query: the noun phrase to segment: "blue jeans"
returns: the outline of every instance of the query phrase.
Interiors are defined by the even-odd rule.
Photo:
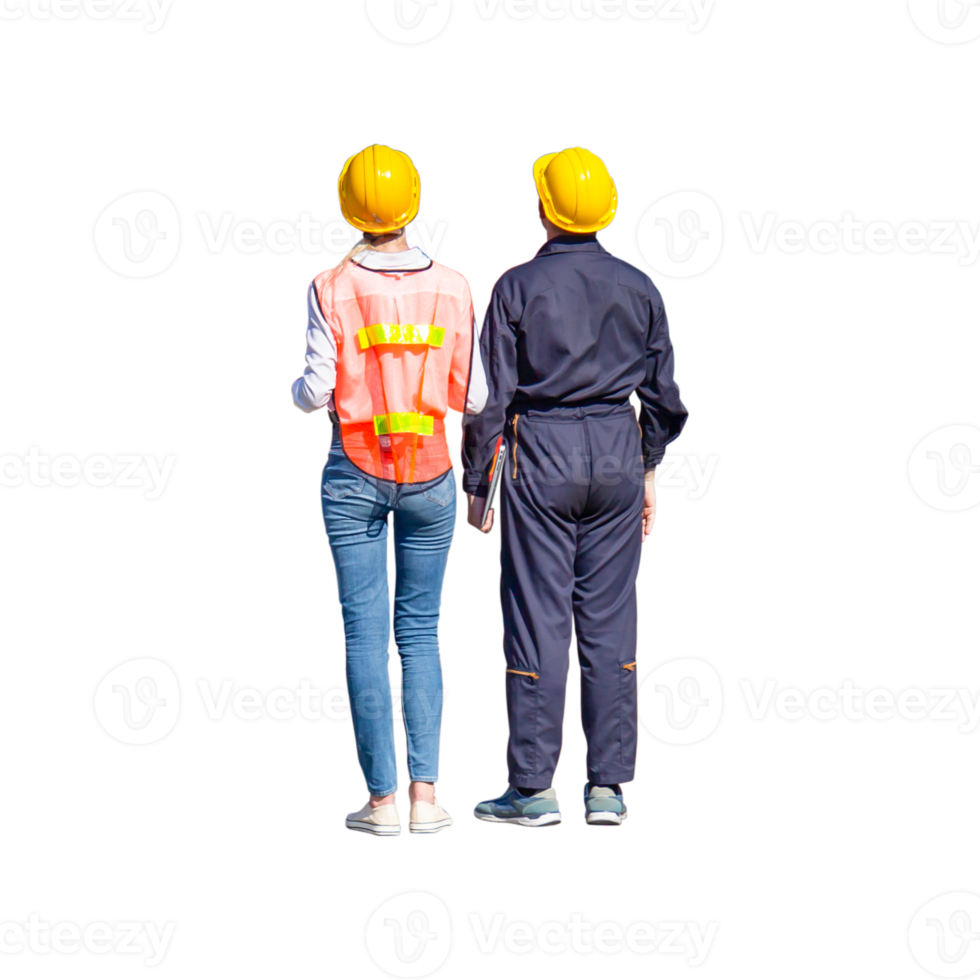
[[[385,796],[397,789],[392,703],[387,667],[390,626],[387,568],[388,514],[394,514],[396,577],[394,612],[394,631],[402,666],[402,697],[411,781],[436,782],[442,705],[442,682],[437,633],[443,579],[455,524],[456,494],[452,470],[433,481],[409,485],[373,478],[349,462],[335,433],[322,481],[323,516],[335,564],[345,627],[347,679],[359,761],[371,794]]]

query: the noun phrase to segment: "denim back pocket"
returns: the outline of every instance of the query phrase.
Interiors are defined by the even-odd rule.
[[[351,472],[345,467],[338,467],[328,466],[324,473],[323,489],[333,500],[341,500],[361,493],[365,484],[365,477]]]
[[[446,506],[454,499],[455,493],[455,482],[451,470],[442,480],[431,487],[423,491],[423,497],[428,500],[435,503],[440,506]]]

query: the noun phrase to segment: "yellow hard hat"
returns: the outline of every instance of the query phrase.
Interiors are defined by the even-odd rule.
[[[536,161],[534,168],[535,183],[547,218],[556,226],[571,233],[594,233],[606,227],[614,218],[617,205],[617,196],[615,186],[602,160],[588,150],[579,147],[566,149],[558,153],[547,154]]]
[[[420,195],[420,179],[414,164],[407,154],[376,143],[347,159],[337,184],[343,217],[359,231],[371,234],[385,234],[398,230],[411,222],[418,214]]]

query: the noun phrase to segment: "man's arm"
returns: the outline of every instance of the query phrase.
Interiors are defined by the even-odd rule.
[[[644,485],[644,503],[642,515],[642,536],[644,542],[652,532],[656,514],[655,468],[646,471]]]
[[[646,356],[646,373],[643,383],[636,389],[641,405],[639,420],[642,434],[644,469],[650,472],[663,460],[666,446],[680,435],[688,416],[687,410],[681,401],[678,387],[673,379],[674,359],[664,307],[658,292],[652,288],[651,303],[651,320],[648,336]]]
[[[488,491],[488,472],[497,442],[505,427],[507,409],[513,400],[518,385],[516,330],[498,285],[491,298],[480,340],[480,353],[486,376],[487,390],[486,404],[481,414],[464,416],[462,457],[464,466],[463,489],[471,497],[470,522],[479,527],[478,510],[482,515],[482,505]],[[491,521],[482,529],[489,530]]]

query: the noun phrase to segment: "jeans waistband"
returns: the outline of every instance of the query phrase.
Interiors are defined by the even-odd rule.
[[[590,418],[602,418],[622,416],[635,416],[633,407],[628,400],[617,402],[597,402],[573,406],[556,404],[528,404],[512,406],[511,415],[515,414],[530,419],[538,419],[552,421],[574,421]]]

